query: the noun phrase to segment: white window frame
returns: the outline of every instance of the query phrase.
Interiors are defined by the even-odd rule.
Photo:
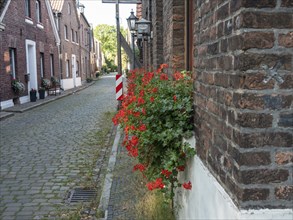
[[[68,40],[68,30],[67,25],[64,25],[64,31],[65,39]]]
[[[16,54],[16,49],[14,48],[9,48],[10,64],[10,68],[11,74],[13,78],[16,78],[16,68],[15,70],[16,64],[16,57],[14,56],[16,56],[15,52]]]
[[[71,12],[71,7],[69,2],[68,4],[68,13],[70,16]]]
[[[71,41],[74,42],[75,42],[74,35],[75,37],[74,32],[74,31],[75,30],[71,29]]]
[[[53,54],[50,54],[50,75],[53,76],[54,76],[54,59]]]
[[[43,77],[44,77],[44,53],[40,53],[40,76]]]
[[[41,5],[39,4],[41,4],[39,0],[36,0],[36,19],[38,23],[41,23]]]
[[[78,32],[76,30],[75,33],[75,41],[78,45],[79,41],[78,36]]]
[[[69,73],[70,65],[70,61],[68,60],[66,60],[66,78],[69,78]]]
[[[30,0],[25,0],[25,16],[31,18],[31,11],[30,4]]]

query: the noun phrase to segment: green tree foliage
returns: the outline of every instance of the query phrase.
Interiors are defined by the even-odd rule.
[[[116,26],[104,24],[100,24],[95,27],[94,32],[94,36],[101,42],[102,46],[102,51],[105,57],[106,63],[108,67],[110,66],[114,66],[115,61],[117,54],[117,37]],[[126,66],[126,63],[127,59],[126,55],[123,50],[122,53],[122,62],[125,64],[122,66]],[[126,36],[126,30],[121,27],[120,30],[123,35]]]

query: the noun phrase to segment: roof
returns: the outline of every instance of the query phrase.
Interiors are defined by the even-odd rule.
[[[51,6],[53,11],[55,12],[58,11],[56,12],[61,12],[63,7],[64,1],[65,0],[50,0]]]

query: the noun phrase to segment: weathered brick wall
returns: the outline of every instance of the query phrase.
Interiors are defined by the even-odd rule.
[[[163,29],[164,43],[163,47],[164,53],[163,52],[164,59],[164,63],[167,63],[169,67],[169,74],[175,70],[180,70],[184,69],[184,23],[185,19],[184,14],[185,14],[184,5],[184,1],[178,0],[163,0]]]
[[[70,76],[66,77],[66,60],[69,60],[70,66],[71,67],[72,63],[72,54],[76,55],[76,59],[79,63],[79,73],[81,76],[81,71],[80,50],[80,46],[82,38],[79,28],[79,24],[77,12],[75,8],[75,4],[76,4],[75,0],[71,0],[69,1],[64,1],[64,3],[63,7],[61,11],[60,25],[59,34],[61,42],[61,66],[60,73],[62,78],[64,79],[68,78],[72,78],[72,67],[69,71],[69,75]],[[74,34],[77,30],[78,34],[78,39],[79,43],[73,42],[72,43],[71,35],[71,31],[73,28]],[[68,34],[68,40],[65,39],[64,27],[65,25],[67,26]],[[71,14],[68,14],[68,4],[70,4],[71,12]]]
[[[293,157],[293,123],[292,119],[293,75],[293,2],[289,0],[265,0],[261,1],[247,0],[197,0],[195,8],[194,42],[195,48],[195,90],[194,97],[196,109],[195,116],[195,122],[197,141],[197,151],[198,155],[240,208],[260,207],[277,208],[292,208],[293,192],[293,173],[292,169]],[[270,69],[279,61],[283,62],[277,73],[285,82],[279,83],[274,79],[270,79],[267,83],[263,81],[268,75],[261,66],[266,64]]]
[[[1,55],[0,64],[0,100],[3,101],[11,99],[15,97],[15,95],[11,88],[11,83],[12,77],[9,70],[10,57],[9,54],[9,47],[16,48],[16,68],[17,76],[21,82],[25,83],[26,89],[27,87],[24,76],[27,72],[26,67],[26,57],[25,40],[28,39],[36,42],[36,51],[37,69],[38,83],[40,86],[40,52],[44,52],[45,60],[44,64],[45,76],[49,75],[50,65],[50,53],[54,54],[55,59],[54,66],[56,72],[58,69],[58,49],[56,45],[54,36],[49,18],[47,9],[43,0],[41,2],[42,24],[45,29],[41,29],[36,26],[37,24],[35,12],[35,2],[31,1],[31,17],[32,25],[25,22],[25,1],[11,1],[3,21],[6,26],[4,31],[0,32]]]
[[[164,62],[163,59],[163,37],[162,33],[163,27],[163,0],[153,0],[152,15],[152,20],[153,40],[153,46],[152,50],[153,54],[153,62],[152,64],[155,69],[157,69],[161,63],[162,64]]]

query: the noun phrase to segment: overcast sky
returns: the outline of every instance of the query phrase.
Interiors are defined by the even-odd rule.
[[[115,15],[116,11],[115,4],[107,3],[102,3],[102,0],[80,0],[80,4],[81,2],[85,7],[85,14],[87,19],[94,27],[99,24],[104,24],[115,25],[116,27],[116,22]],[[130,12],[132,8],[135,12],[136,6],[136,4],[119,4],[120,25],[124,27],[125,28],[127,28],[127,23],[126,19],[130,16]]]

